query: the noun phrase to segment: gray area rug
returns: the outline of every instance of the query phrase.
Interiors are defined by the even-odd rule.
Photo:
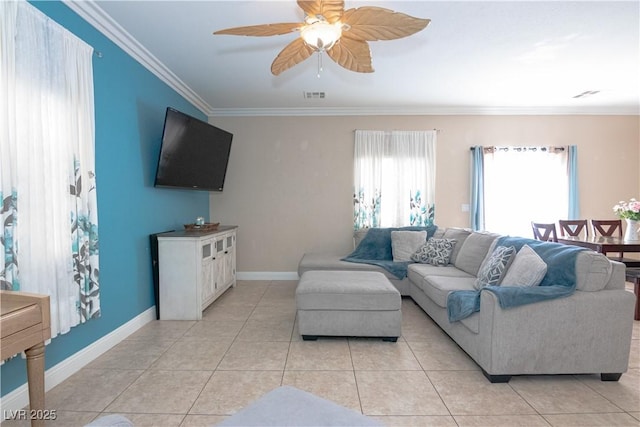
[[[293,427],[332,426],[382,426],[384,425],[359,413],[330,401],[290,386],[282,386],[271,391],[219,424],[217,426],[243,426],[247,427],[268,426]]]

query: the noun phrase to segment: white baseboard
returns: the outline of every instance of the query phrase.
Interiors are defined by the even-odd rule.
[[[256,280],[298,280],[299,278],[297,272],[237,272],[236,277],[237,280],[245,280],[249,281]]]
[[[46,370],[45,375],[45,391],[49,390],[62,382],[104,353],[116,345],[143,326],[156,318],[155,305],[141,313],[141,314],[74,354],[52,367]],[[16,389],[2,397],[2,412],[15,411],[24,408],[29,402],[27,382]]]

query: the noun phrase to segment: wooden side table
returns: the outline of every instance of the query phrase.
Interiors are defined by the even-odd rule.
[[[45,414],[45,388],[44,381],[45,359],[45,349],[44,342],[51,338],[50,317],[50,296],[14,291],[0,291],[0,358],[5,359],[25,350],[27,358],[27,374],[30,408],[29,412],[32,426],[44,426],[45,420],[40,414]]]

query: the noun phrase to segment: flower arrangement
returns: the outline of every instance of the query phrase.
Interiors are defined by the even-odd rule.
[[[633,198],[631,198],[629,202],[623,201],[618,202],[618,204],[613,207],[613,211],[615,212],[617,216],[623,219],[629,219],[633,220],[640,221],[640,202]]]

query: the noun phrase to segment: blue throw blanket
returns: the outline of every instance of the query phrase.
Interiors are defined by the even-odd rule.
[[[504,236],[498,239],[496,246],[513,246],[518,250],[527,243],[544,261],[547,265],[547,272],[539,286],[530,287],[510,286],[507,282],[500,286],[487,286],[479,290],[452,291],[447,297],[447,306],[449,321],[454,322],[465,318],[480,310],[480,295],[482,291],[488,291],[494,293],[497,297],[501,308],[508,308],[571,295],[574,291],[576,286],[575,261],[578,253],[585,249],[579,247],[524,238]]]
[[[438,226],[428,226],[426,227],[410,227],[388,228],[370,228],[356,249],[346,257],[341,259],[344,261],[376,265],[388,271],[399,279],[406,277],[407,273],[407,266],[412,262],[394,262],[392,253],[391,236],[391,231],[427,231],[427,239],[433,236]]]

